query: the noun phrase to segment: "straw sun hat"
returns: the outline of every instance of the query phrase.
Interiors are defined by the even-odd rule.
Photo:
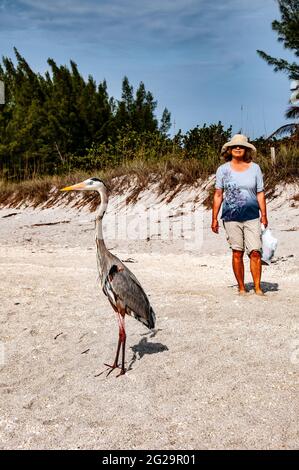
[[[230,141],[224,144],[222,148],[221,153],[222,155],[229,147],[236,146],[242,146],[250,149],[255,153],[256,153],[256,149],[255,146],[248,142],[248,138],[244,135],[240,134],[237,134],[233,136]]]

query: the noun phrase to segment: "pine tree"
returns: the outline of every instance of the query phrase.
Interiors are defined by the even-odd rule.
[[[121,100],[117,101],[108,95],[106,80],[97,85],[91,75],[86,81],[81,75],[75,62],[71,60],[69,66],[56,64],[53,59],[48,59],[49,70],[43,76],[34,72],[21,54],[15,48],[16,64],[9,58],[4,57],[0,66],[0,80],[5,83],[6,97],[5,104],[0,106],[0,171],[3,176],[18,179],[28,178],[34,175],[62,172],[71,168],[92,168],[95,163],[102,167],[108,164],[118,162],[116,156],[127,146],[133,159],[138,145],[142,147],[147,139],[157,142],[164,135],[158,127],[155,111],[157,104],[151,92],[147,91],[141,81],[135,95],[127,77],[123,79]],[[165,114],[164,118],[166,130],[167,119]]]
[[[272,23],[272,28],[278,35],[278,41],[283,43],[285,48],[293,51],[296,57],[299,57],[299,0],[278,0],[278,3],[281,16],[281,21],[275,20]],[[280,71],[285,72],[291,80],[299,80],[299,64],[295,62],[290,63],[284,59],[273,58],[273,57],[258,49],[258,53],[269,65],[274,66],[274,72]],[[286,118],[299,118],[299,106],[291,106],[286,113]],[[298,93],[298,100],[299,98],[299,91]]]
[[[160,127],[159,129],[162,134],[166,136],[171,127],[171,114],[166,107],[163,112],[162,117],[160,123]]]

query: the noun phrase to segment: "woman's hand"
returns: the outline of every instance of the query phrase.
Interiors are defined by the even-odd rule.
[[[260,219],[260,222],[264,225],[265,229],[268,225],[268,220],[266,215],[262,215]]]
[[[219,210],[223,200],[223,190],[221,189],[215,189],[213,200],[212,217],[212,221],[211,228],[214,233],[218,233],[219,231],[218,216]]]
[[[212,221],[211,228],[214,233],[219,233],[219,226],[218,221],[217,219],[213,219]]]
[[[260,221],[265,227],[265,229],[268,225],[267,215],[266,202],[265,195],[264,191],[257,193],[257,198],[261,215]]]

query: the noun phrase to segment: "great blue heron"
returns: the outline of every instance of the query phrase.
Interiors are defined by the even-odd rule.
[[[126,341],[125,322],[125,314],[131,315],[144,324],[147,328],[152,329],[155,327],[155,314],[143,289],[136,277],[123,263],[120,259],[108,251],[104,242],[102,228],[102,220],[108,204],[108,193],[107,188],[104,182],[97,178],[90,178],[80,183],[63,188],[61,191],[97,191],[100,195],[101,201],[98,212],[96,216],[96,238],[97,261],[102,290],[107,297],[112,307],[118,315],[119,331],[119,339],[115,359],[112,365],[105,364],[110,370],[108,376],[114,369],[119,367],[118,363],[119,353],[122,344],[122,361],[119,375],[125,374],[125,345]]]

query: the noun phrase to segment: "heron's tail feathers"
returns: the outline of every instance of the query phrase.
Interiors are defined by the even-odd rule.
[[[154,329],[156,320],[156,316],[154,311],[150,305],[150,310],[149,314],[148,325],[145,325],[150,329]]]
[[[151,306],[150,306],[148,314],[146,317],[146,318],[139,315],[134,312],[133,311],[134,318],[143,323],[146,327],[150,329],[154,329],[155,325],[156,317],[154,312]]]

